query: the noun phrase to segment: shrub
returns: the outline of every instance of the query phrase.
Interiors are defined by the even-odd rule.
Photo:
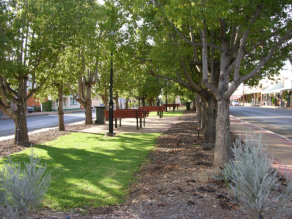
[[[227,186],[228,188],[229,186],[229,184],[231,180],[232,172],[232,165],[230,163],[226,163],[223,167],[222,170],[220,167],[220,171],[216,171],[216,172],[213,176],[214,180],[217,181],[223,181]]]
[[[50,100],[47,101],[42,104],[43,111],[52,111],[53,110],[52,105],[52,101]]]
[[[269,209],[274,208],[273,215],[269,215],[269,217],[279,217],[279,214],[284,211],[287,203],[290,203],[292,192],[292,180],[288,185],[286,192],[281,194],[277,193],[280,184],[278,180],[277,173],[271,166],[273,159],[267,152],[266,147],[263,147],[261,141],[261,137],[251,133],[247,133],[245,141],[238,139],[235,141],[233,150],[234,160],[229,163],[232,167],[232,170],[230,188],[233,193],[239,202],[244,211],[248,214],[249,218],[263,218]]]
[[[4,218],[27,218],[28,210],[39,205],[45,194],[48,188],[50,182],[51,176],[50,172],[46,172],[46,165],[40,164],[40,159],[36,157],[31,154],[29,162],[23,164],[24,168],[21,168],[21,163],[14,163],[9,157],[8,163],[6,163],[0,172],[0,191],[1,195],[0,202],[0,216]]]

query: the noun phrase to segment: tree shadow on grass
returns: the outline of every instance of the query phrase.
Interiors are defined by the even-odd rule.
[[[127,188],[132,179],[134,173],[138,168],[154,145],[157,134],[147,135],[143,138],[141,135],[127,134],[112,138],[106,138],[102,135],[82,134],[74,134],[60,137],[66,142],[67,138],[75,137],[72,135],[80,135],[80,142],[70,143],[72,145],[60,146],[60,138],[56,141],[48,142],[45,144],[33,146],[35,153],[45,162],[52,175],[52,182],[43,205],[56,209],[64,209],[87,206],[94,207],[115,204],[123,200],[123,198],[127,191]],[[28,151],[21,153],[13,154],[13,161],[27,161],[29,152]],[[97,145],[92,146],[93,142]]]

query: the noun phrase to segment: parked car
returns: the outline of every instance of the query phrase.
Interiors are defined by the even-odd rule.
[[[29,113],[31,113],[35,111],[35,107],[27,107],[28,114]]]
[[[240,104],[237,100],[233,100],[231,103],[232,106],[239,106]]]

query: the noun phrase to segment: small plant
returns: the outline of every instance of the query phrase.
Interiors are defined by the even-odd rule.
[[[52,100],[48,100],[42,104],[43,110],[44,111],[52,111],[53,110],[52,106],[53,106]]]
[[[223,181],[227,186],[228,188],[229,186],[229,184],[231,180],[232,174],[232,165],[230,163],[226,163],[220,171],[213,175],[214,180],[217,181]]]
[[[232,166],[232,170],[230,188],[244,210],[250,218],[255,219],[264,217],[269,209],[273,208],[273,215],[269,214],[269,218],[279,217],[279,214],[285,210],[285,206],[290,203],[292,192],[292,181],[288,184],[286,192],[281,194],[277,193],[280,184],[277,176],[277,172],[271,166],[273,159],[267,152],[266,147],[263,147],[261,141],[261,137],[251,133],[247,133],[246,138],[244,141],[237,139],[234,144],[234,148],[232,149],[234,156],[234,160],[230,161],[229,165]]]
[[[3,218],[27,218],[28,211],[32,208],[38,206],[43,198],[49,186],[50,182],[51,176],[50,172],[46,172],[46,165],[40,164],[40,159],[32,154],[30,158],[29,162],[23,164],[24,168],[21,168],[21,163],[13,163],[10,157],[8,161],[0,171],[0,191],[1,195],[0,202],[0,216]]]

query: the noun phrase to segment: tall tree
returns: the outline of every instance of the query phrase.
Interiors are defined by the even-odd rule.
[[[4,21],[1,20],[4,30],[1,34],[1,41],[6,40],[1,55],[1,60],[0,75],[0,109],[2,110],[14,120],[15,126],[15,144],[28,145],[29,141],[27,129],[26,114],[26,100],[41,88],[49,76],[48,69],[53,68],[56,62],[60,48],[61,39],[59,35],[60,31],[57,17],[61,15],[58,12],[58,4],[50,1],[22,0],[17,1],[1,1],[1,8],[4,4],[8,4],[6,8],[2,8],[1,15],[3,15]],[[31,92],[27,93],[28,85]]]

